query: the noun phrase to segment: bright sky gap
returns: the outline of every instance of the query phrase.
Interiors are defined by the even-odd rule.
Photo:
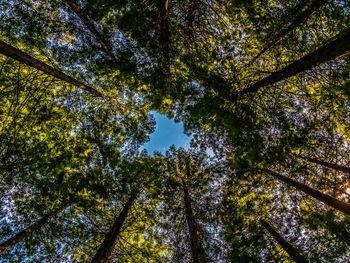
[[[189,143],[192,137],[184,134],[184,128],[182,123],[175,123],[173,119],[170,119],[165,116],[155,112],[151,112],[155,116],[156,124],[156,128],[155,132],[150,135],[150,141],[144,144],[144,146],[140,149],[147,149],[148,153],[153,155],[154,150],[163,153],[172,145],[175,145],[176,148],[182,147],[186,149],[189,147]]]

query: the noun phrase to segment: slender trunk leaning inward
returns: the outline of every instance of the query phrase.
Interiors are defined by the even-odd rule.
[[[116,60],[115,56],[113,54],[112,49],[107,40],[99,33],[97,29],[94,25],[92,21],[91,21],[83,10],[75,0],[66,0],[67,3],[78,17],[79,17],[99,43],[103,49],[112,60]]]
[[[36,59],[14,47],[0,40],[0,53],[6,56],[16,60],[31,67],[35,68],[45,73],[63,81],[70,84],[75,86],[90,93],[97,97],[104,99],[117,106],[123,108],[124,106],[115,100],[115,99],[103,94],[95,89],[86,85],[83,83],[69,76],[61,71],[50,66],[43,62]]]
[[[268,174],[281,181],[295,188],[300,191],[301,191],[326,204],[344,213],[345,214],[350,215],[350,204],[346,203],[326,194],[321,193],[321,192],[303,184],[293,180],[285,176],[267,169],[261,169],[264,173]]]
[[[265,228],[278,243],[297,263],[308,263],[309,261],[299,253],[297,249],[284,239],[273,227],[264,220],[260,220],[261,225]]]
[[[120,234],[121,229],[128,215],[128,213],[132,206],[138,194],[138,191],[136,191],[131,194],[129,199],[128,199],[119,215],[114,222],[106,237],[100,246],[92,260],[91,263],[105,263],[109,262],[112,257],[117,245],[118,238]]]
[[[348,28],[342,35],[335,40],[327,44],[313,52],[307,55],[279,70],[266,77],[252,85],[248,87],[241,90],[240,92],[242,95],[256,92],[260,89],[267,86],[278,82],[284,80],[297,74],[313,68],[318,65],[320,65],[332,60],[338,59],[346,55],[350,54],[350,28]]]
[[[301,12],[297,15],[295,17],[290,24],[290,25],[283,29],[278,33],[276,35],[273,40],[270,41],[265,48],[264,48],[250,61],[248,65],[251,66],[258,59],[269,50],[279,43],[281,41],[291,32],[296,28],[301,25],[319,8],[324,4],[327,2],[324,0],[313,0],[309,6],[300,6]]]
[[[0,255],[2,254],[15,245],[20,242],[25,238],[29,236],[35,231],[39,229],[44,225],[51,220],[51,218],[58,214],[60,212],[64,210],[68,205],[68,203],[56,209],[44,216],[39,220],[34,223],[28,227],[7,240],[0,244]]]
[[[193,260],[194,263],[202,263],[206,262],[206,255],[201,243],[199,227],[194,217],[193,211],[191,205],[191,201],[187,187],[184,184],[183,189],[184,198],[185,212],[186,219],[188,226],[189,232],[190,244]]]
[[[343,172],[350,174],[350,168],[345,166],[340,165],[327,162],[314,158],[309,157],[305,156],[301,156],[297,155],[298,158],[309,161],[310,162],[324,166],[328,168]]]

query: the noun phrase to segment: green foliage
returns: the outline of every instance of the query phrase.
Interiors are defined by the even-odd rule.
[[[120,109],[11,58],[0,55],[0,166],[1,242],[19,232],[68,200],[70,205],[43,226],[1,256],[3,262],[87,262],[92,258],[132,191],[138,189],[140,193],[131,209],[118,240],[112,262],[192,262],[183,199],[184,186],[188,188],[195,216],[201,229],[201,237],[210,262],[291,262],[292,258],[260,224],[261,219],[268,221],[281,236],[312,262],[346,262],[349,257],[349,217],[262,173],[259,169],[270,169],[349,204],[349,175],[337,166],[349,167],[350,121],[350,63],[349,56],[342,56],[273,84],[269,82],[259,90],[250,94],[241,94],[243,90],[303,57],[315,59],[307,55],[347,32],[350,22],[350,6],[348,1],[325,1],[281,37],[281,33],[292,25],[294,20],[317,1],[261,0],[257,1],[187,0],[163,1],[138,0],[122,1],[76,1],[110,47],[115,59],[108,55],[95,35],[73,11],[67,1],[48,1],[10,0],[0,2],[0,39],[5,42],[118,100],[124,107]],[[170,148],[165,155],[158,153],[151,157],[139,150],[155,129],[155,121],[150,113],[152,109],[184,123],[186,133],[193,136],[190,150]],[[264,51],[274,40],[276,44]]]

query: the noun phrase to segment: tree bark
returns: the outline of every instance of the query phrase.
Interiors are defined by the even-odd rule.
[[[93,258],[91,262],[92,263],[105,263],[109,262],[112,257],[116,247],[121,228],[123,225],[127,217],[128,213],[134,202],[137,196],[138,192],[136,191],[131,194],[129,199],[128,199],[119,215],[116,219],[112,227]]]
[[[186,220],[188,225],[189,230],[190,244],[193,260],[194,263],[202,263],[206,262],[206,255],[201,243],[199,227],[194,217],[193,211],[191,205],[191,200],[186,185],[184,185],[183,188],[184,197],[185,211]]]
[[[159,39],[160,43],[160,47],[162,58],[162,62],[165,69],[168,74],[170,71],[170,43],[169,22],[169,17],[168,0],[158,0],[157,6],[158,8],[160,24],[159,23],[160,29]]]
[[[288,185],[293,187],[300,191],[301,191],[326,204],[344,213],[345,214],[350,215],[350,204],[347,203],[339,200],[326,194],[321,193],[321,192],[303,184],[293,180],[285,176],[267,169],[262,169],[262,171],[273,176],[275,178],[288,184]]]
[[[316,66],[332,60],[338,59],[346,55],[350,54],[350,27],[344,32],[344,34],[332,42],[305,56],[280,70],[273,73],[269,76],[244,89],[239,93],[245,94],[257,92],[259,89],[286,79],[304,71],[309,70]]]
[[[103,49],[111,59],[116,60],[116,59],[112,51],[112,49],[108,42],[98,31],[92,22],[85,13],[75,0],[65,0],[72,9],[76,15],[80,18],[87,27],[89,30],[99,43]]]
[[[318,164],[326,167],[329,168],[339,171],[344,172],[350,174],[350,167],[348,167],[340,165],[327,162],[313,158],[305,156],[306,157],[297,155],[298,158],[306,160],[310,162]]]
[[[22,231],[18,233],[14,236],[0,244],[0,255],[2,254],[15,245],[20,242],[26,237],[32,235],[30,234],[38,229],[39,229],[45,224],[50,221],[50,219],[66,208],[68,204],[66,204],[57,209],[56,209],[44,216],[39,220],[34,223]]]
[[[289,243],[270,225],[264,220],[260,220],[260,221],[262,225],[273,237],[286,252],[298,263],[308,263],[309,261],[298,252],[296,248]]]
[[[294,19],[290,25],[283,29],[277,34],[273,40],[269,42],[267,46],[257,55],[249,62],[249,66],[251,65],[259,58],[265,53],[276,45],[281,41],[291,32],[300,25],[309,17],[319,8],[327,1],[321,0],[315,0],[311,2],[311,3],[308,7],[302,6],[301,9],[305,11],[300,12]]]
[[[22,63],[42,71],[47,74],[59,79],[86,91],[94,95],[95,96],[106,100],[113,104],[123,108],[123,105],[118,102],[114,99],[106,95],[105,95],[100,92],[69,76],[61,71],[50,66],[43,62],[36,59],[14,47],[0,40],[0,53],[12,58]]]

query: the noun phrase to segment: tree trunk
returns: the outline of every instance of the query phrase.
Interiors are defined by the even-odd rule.
[[[310,162],[318,164],[326,167],[329,168],[339,171],[343,172],[348,173],[350,174],[350,168],[345,166],[343,166],[336,164],[331,163],[320,160],[314,158],[301,156],[297,155],[298,158],[306,160]]]
[[[298,263],[308,263],[309,261],[298,252],[296,248],[295,248],[289,243],[270,225],[264,220],[260,220],[260,221],[263,226],[273,237],[286,252]]]
[[[191,200],[186,185],[184,185],[183,188],[184,197],[185,211],[186,219],[188,226],[189,230],[190,244],[193,260],[194,263],[202,263],[206,262],[206,258],[204,249],[203,248],[201,243],[199,227],[194,217],[194,216],[191,205]]]
[[[98,31],[92,22],[85,13],[75,0],[65,0],[75,13],[83,22],[94,36],[99,43],[103,49],[111,59],[116,60],[115,56],[113,54],[111,46],[110,46],[106,40]]]
[[[300,7],[303,11],[297,15],[290,25],[279,32],[272,41],[270,41],[266,47],[248,63],[251,65],[260,57],[265,53],[276,45],[281,41],[291,32],[300,25],[309,17],[319,8],[327,1],[321,0],[313,0],[310,5],[305,9],[305,6]]]
[[[321,192],[303,184],[293,180],[285,176],[266,169],[262,169],[262,171],[266,173],[271,175],[277,179],[286,183],[290,186],[292,186],[298,190],[299,190],[326,204],[344,213],[345,214],[350,215],[350,204],[347,203],[339,200],[326,194],[321,193]]]
[[[9,239],[4,242],[0,244],[0,255],[2,254],[15,245],[20,242],[29,235],[36,230],[39,229],[45,224],[50,221],[50,219],[66,208],[68,204],[66,204],[59,208],[46,215],[25,229]]]
[[[170,71],[170,43],[169,22],[169,17],[168,0],[158,0],[157,7],[158,5],[159,19],[160,33],[159,35],[160,47],[162,58],[162,63],[165,70],[168,74]]]
[[[259,90],[259,89],[286,79],[304,71],[309,70],[316,66],[332,60],[340,58],[346,55],[350,54],[350,27],[344,32],[345,34],[339,37],[332,42],[305,56],[280,70],[273,73],[269,76],[244,89],[239,93],[246,94],[255,92]]]
[[[93,258],[91,262],[92,263],[105,263],[109,262],[112,257],[116,247],[121,228],[123,225],[127,217],[128,213],[134,202],[137,196],[138,192],[133,192],[127,202],[125,204],[122,210],[119,215],[116,219],[112,227]]]
[[[94,89],[75,79],[67,75],[61,71],[50,66],[43,62],[36,59],[14,47],[11,46],[0,40],[0,52],[6,56],[10,57],[22,63],[42,71],[47,74],[57,78],[63,81],[75,86],[88,92],[96,96],[104,99],[120,107],[124,106],[118,102],[114,99],[108,96],[103,94],[95,89]]]

